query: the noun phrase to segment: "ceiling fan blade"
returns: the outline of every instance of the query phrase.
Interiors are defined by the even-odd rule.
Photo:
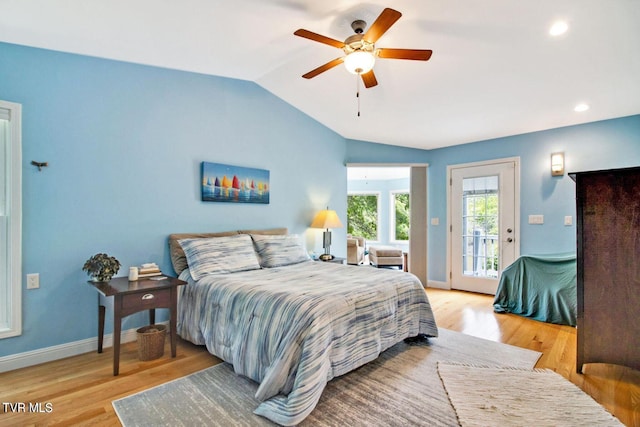
[[[310,79],[336,66],[340,64],[344,61],[344,57],[339,57],[307,73],[302,76],[303,78]]]
[[[395,10],[386,7],[373,24],[372,24],[363,37],[366,40],[372,43],[375,43],[402,15],[401,13]]]
[[[345,45],[344,42],[333,39],[304,29],[299,29],[293,33],[294,35],[305,38],[325,44],[342,49]]]
[[[376,86],[378,83],[373,71],[374,70],[370,70],[369,72],[362,74],[361,75],[363,81],[366,88],[370,88]]]
[[[425,61],[429,60],[432,54],[432,50],[401,49],[385,48],[378,48],[377,51],[377,56],[381,58],[394,59],[420,60]]]

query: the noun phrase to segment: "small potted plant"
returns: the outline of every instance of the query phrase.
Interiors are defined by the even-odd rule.
[[[121,264],[116,258],[103,253],[98,253],[86,261],[82,269],[82,270],[87,272],[93,279],[94,281],[103,282],[107,282],[119,271]]]

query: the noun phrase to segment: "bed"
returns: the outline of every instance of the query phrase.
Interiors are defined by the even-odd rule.
[[[178,277],[189,282],[183,289],[179,300],[177,329],[180,336],[198,345],[205,345],[210,353],[233,365],[234,371],[259,383],[256,398],[262,402],[253,412],[282,425],[297,425],[314,409],[327,382],[377,358],[380,353],[404,339],[419,336],[437,337],[437,328],[429,302],[420,281],[413,275],[405,272],[311,261],[300,243],[300,237],[281,232],[266,236],[257,231],[212,237],[171,235],[173,261],[177,244],[184,250],[186,262]]]
[[[494,311],[501,313],[512,313],[548,323],[575,326],[577,318],[577,281],[576,256],[573,252],[568,254],[528,255],[520,257],[502,272],[497,291],[494,300]]]

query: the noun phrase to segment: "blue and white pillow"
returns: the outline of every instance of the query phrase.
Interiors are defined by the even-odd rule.
[[[258,269],[261,268],[250,236],[241,234],[232,236],[207,238],[182,239],[178,241],[185,253],[189,269],[192,277],[196,280],[205,275],[211,274],[228,273]]]
[[[254,242],[259,259],[260,265],[265,268],[275,267],[296,264],[310,259],[308,254],[302,245],[299,235],[260,235],[252,234],[251,236]]]

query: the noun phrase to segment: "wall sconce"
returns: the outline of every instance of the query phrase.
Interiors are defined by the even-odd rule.
[[[565,167],[564,166],[564,153],[560,152],[561,153],[555,153],[551,154],[551,176],[563,176]]]

